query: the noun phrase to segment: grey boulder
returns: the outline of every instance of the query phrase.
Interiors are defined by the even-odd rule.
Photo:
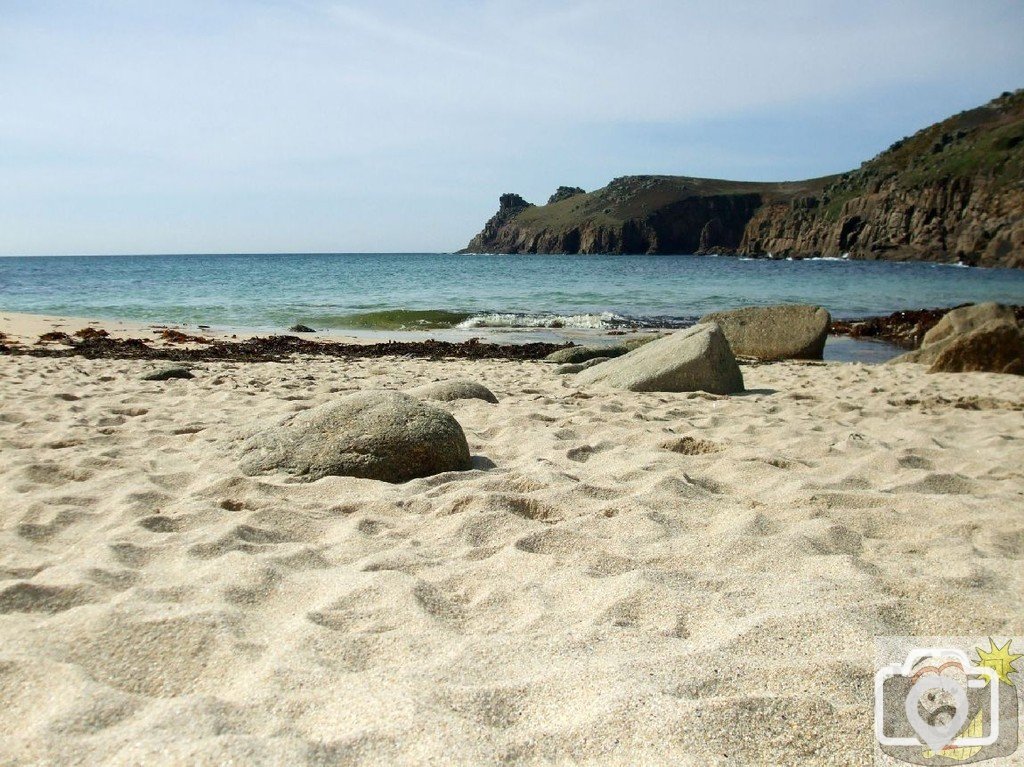
[[[163,381],[173,379],[192,379],[195,377],[188,368],[181,366],[166,366],[144,375],[139,380],[148,381]]]
[[[572,346],[560,349],[546,356],[545,361],[557,363],[577,364],[585,362],[595,358],[613,358],[626,354],[663,336],[651,334],[633,338],[620,344],[605,346]]]
[[[451,401],[463,399],[479,399],[491,403],[498,403],[497,397],[488,389],[479,383],[466,380],[451,380],[431,383],[405,390],[407,394],[422,399],[440,401]]]
[[[897,364],[910,362],[933,365],[946,348],[959,336],[968,334],[991,322],[1016,323],[1015,313],[1009,307],[993,302],[987,302],[962,307],[949,311],[923,337],[921,347],[894,358],[889,362]]]
[[[742,374],[723,331],[718,323],[702,323],[676,332],[640,347],[631,352],[580,372],[575,379],[581,385],[595,384],[632,391],[668,392],[704,391],[723,395],[744,390]]]
[[[562,375],[579,373],[584,370],[607,361],[612,358],[606,357],[595,357],[581,363],[568,363],[560,365],[554,371],[556,375]]]
[[[929,346],[953,336],[968,333],[992,321],[1010,322],[1016,324],[1016,318],[1013,310],[1006,306],[995,302],[987,302],[953,309],[945,314],[923,337],[922,346]]]
[[[545,361],[563,364],[579,364],[594,358],[602,357],[606,358],[615,357],[628,353],[629,349],[622,345],[601,347],[597,346],[572,346],[557,350],[545,357]]]
[[[297,414],[281,425],[260,432],[247,439],[242,446],[241,467],[244,474],[251,475],[282,471],[308,482],[331,475],[359,477],[398,483],[443,472],[470,469],[471,462],[467,441],[460,425],[448,412],[403,393],[390,391],[365,391],[345,396],[335,401]]]
[[[1015,321],[993,320],[967,333],[958,334],[950,338],[929,369],[928,373],[947,372],[984,372],[1024,374],[1024,332]]]
[[[820,306],[792,304],[761,307],[748,307],[727,311],[711,313],[700,319],[700,323],[715,322],[720,325],[734,354],[766,360],[801,359],[822,359],[824,348],[831,319],[829,312]]]

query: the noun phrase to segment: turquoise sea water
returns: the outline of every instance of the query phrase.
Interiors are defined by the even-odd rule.
[[[899,309],[941,307],[982,299],[1024,304],[1024,271],[961,268],[943,265],[832,260],[779,261],[689,256],[598,256],[407,254],[338,254],[268,255],[211,255],[0,258],[0,310],[280,331],[297,322],[328,331],[398,332],[408,330],[499,331],[516,328],[517,340],[530,327],[538,337],[576,330],[675,326],[687,323],[709,311],[751,304],[806,302],[822,304],[838,318],[886,314]]]

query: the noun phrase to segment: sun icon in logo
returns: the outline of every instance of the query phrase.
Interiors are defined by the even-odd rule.
[[[1013,665],[1015,661],[1023,657],[1024,655],[1011,652],[1011,641],[1007,640],[1004,646],[997,646],[992,638],[989,637],[990,646],[989,650],[975,648],[979,658],[979,665],[992,669],[998,676],[1001,682],[1013,686],[1009,678],[1009,674],[1020,672]]]

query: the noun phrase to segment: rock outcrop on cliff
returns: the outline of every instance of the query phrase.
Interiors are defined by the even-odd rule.
[[[844,174],[798,182],[756,183],[669,176],[625,176],[589,194],[576,187],[560,187],[545,206],[532,206],[517,195],[502,195],[499,211],[467,247],[468,252],[591,253],[722,253],[783,257],[844,256],[863,259],[957,261],[976,265],[1024,267],[1024,90],[1004,94],[987,105],[961,113],[901,140],[858,169]]]
[[[548,200],[548,204],[552,204],[582,194],[586,194],[585,190],[579,187],[559,186],[555,193],[550,196]]]
[[[504,228],[521,212],[534,206],[517,194],[510,193],[500,195],[498,212],[488,220],[480,234],[473,238],[465,250],[469,252],[497,252],[490,249],[489,244],[499,239]]]

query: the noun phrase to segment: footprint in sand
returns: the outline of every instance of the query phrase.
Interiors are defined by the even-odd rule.
[[[24,612],[41,613],[58,613],[94,601],[94,597],[87,588],[80,586],[62,586],[35,584],[28,582],[20,582],[8,586],[0,590],[0,613]]]
[[[683,437],[664,441],[659,445],[662,448],[678,454],[695,456],[715,453],[723,451],[724,447],[711,441],[697,438],[690,436]]]
[[[184,527],[184,519],[162,515],[155,515],[141,519],[138,523],[140,527],[155,533],[173,533],[178,532]]]

